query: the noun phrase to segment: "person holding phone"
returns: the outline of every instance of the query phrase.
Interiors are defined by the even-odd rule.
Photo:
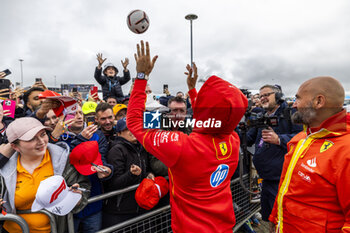
[[[8,142],[7,139],[5,132],[7,127],[14,119],[10,117],[6,116],[8,115],[8,111],[5,112],[3,109],[2,105],[0,103],[0,145]]]
[[[55,143],[61,140],[60,139],[60,138],[63,133],[67,132],[68,128],[74,123],[74,117],[71,119],[68,118],[64,119],[64,115],[62,115],[59,117],[58,118],[52,109],[46,114],[44,125],[51,128],[53,130],[52,131],[48,133],[50,143]]]
[[[45,91],[43,89],[39,87],[33,87],[26,91],[23,96],[25,115],[28,116],[29,116],[38,109],[39,109],[41,104],[43,101],[43,99],[39,99],[39,94]]]
[[[102,70],[102,65],[107,58],[103,58],[102,53],[97,54],[98,66],[96,67],[94,76],[96,80],[102,87],[103,99],[106,101],[109,96],[113,96],[117,98],[118,102],[121,102],[124,98],[124,94],[122,90],[121,86],[127,83],[130,79],[130,73],[127,67],[129,63],[128,58],[121,62],[124,69],[123,72],[123,77],[117,76],[119,70],[111,63],[107,63]]]
[[[36,77],[35,82],[32,87],[37,87],[41,88],[45,90],[49,90],[48,89],[44,83],[43,84],[42,78],[37,78]]]
[[[99,130],[97,125],[93,124],[87,127],[84,119],[88,116],[83,114],[82,108],[78,106],[75,114],[70,114],[66,116],[65,121],[66,122],[73,119],[73,121],[68,128],[67,132],[62,135],[60,139],[68,143],[71,149],[73,149],[83,142],[92,141],[97,141],[103,164],[102,169],[96,169],[97,173],[92,175],[88,176],[91,183],[91,196],[102,194],[103,191],[101,181],[110,179],[113,172],[113,166],[108,163],[106,159],[106,156],[108,152],[108,143],[103,133]],[[88,205],[85,209],[73,216],[74,218],[75,231],[77,231],[80,225],[84,232],[90,233],[100,231],[102,220],[102,201],[98,201]],[[94,115],[94,111],[92,112],[87,112],[87,114]]]

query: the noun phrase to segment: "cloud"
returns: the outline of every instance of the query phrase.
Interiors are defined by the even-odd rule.
[[[1,38],[0,69],[10,68],[12,73],[11,80],[20,81],[20,67],[18,58],[24,59],[23,65],[25,84],[30,85],[36,76],[41,76],[49,86],[54,85],[53,76],[57,76],[57,83],[90,83],[97,84],[93,77],[94,68],[97,64],[96,53],[100,52],[122,71],[120,60],[126,57],[130,59],[129,69],[133,78],[136,74],[133,56],[136,44],[142,39],[150,41],[152,55],[158,54],[159,58],[150,81],[155,93],[161,93],[163,84],[168,84],[171,92],[187,90],[184,73],[186,64],[190,62],[190,23],[183,18],[189,13],[195,13],[200,17],[193,22],[193,55],[199,69],[200,78],[204,79],[215,74],[239,86],[245,86],[255,89],[266,83],[281,83],[287,95],[294,95],[299,85],[308,78],[320,75],[332,75],[341,81],[346,89],[350,89],[348,64],[350,59],[348,39],[350,35],[350,17],[347,11],[350,6],[350,2],[346,0],[333,1],[327,0],[291,1],[265,0],[240,0],[234,1],[224,0],[219,3],[207,0],[180,1],[132,0],[127,2],[110,0],[98,1],[89,0],[61,1],[38,0],[28,1],[3,1],[0,19]],[[149,30],[140,36],[129,31],[126,25],[126,16],[132,9],[143,9],[149,15],[151,23]],[[130,83],[122,88],[128,90]]]

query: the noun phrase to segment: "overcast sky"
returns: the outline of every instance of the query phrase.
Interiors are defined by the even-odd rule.
[[[54,75],[58,84],[65,83],[96,83],[93,77],[94,69],[97,64],[96,53],[100,52],[121,71],[122,67],[120,60],[126,57],[130,59],[129,69],[133,78],[136,74],[133,55],[136,49],[136,43],[142,39],[150,42],[152,55],[160,55],[150,78],[150,83],[154,92],[161,93],[163,84],[168,84],[171,92],[186,91],[184,71],[186,64],[190,62],[190,23],[184,18],[187,13],[195,13],[199,18],[193,22],[194,59],[199,69],[200,79],[214,74],[225,79],[242,88],[257,89],[265,84],[280,84],[287,96],[293,96],[301,83],[309,78],[321,75],[330,75],[341,81],[345,89],[350,91],[350,0],[228,0],[223,1],[201,0],[196,1],[184,0],[169,1],[145,0],[130,0],[126,1],[106,0],[62,0],[58,1],[46,0],[0,0],[0,71],[9,68],[12,72],[10,78],[13,83],[20,81],[21,77],[20,63],[18,59],[23,59],[24,85],[31,85],[37,77],[42,77],[46,86],[54,86]],[[150,27],[144,34],[138,35],[131,32],[126,25],[126,17],[133,9],[143,9],[150,17]],[[129,91],[130,82],[123,87],[125,93]]]

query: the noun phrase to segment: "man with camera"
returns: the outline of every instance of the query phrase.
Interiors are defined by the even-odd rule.
[[[284,156],[287,152],[287,143],[294,135],[302,130],[302,126],[292,124],[291,119],[291,110],[283,99],[283,95],[280,86],[264,85],[259,89],[259,97],[262,105],[263,111],[260,118],[256,120],[257,124],[253,124],[247,133],[247,142],[248,146],[252,146],[255,142],[255,152],[253,158],[254,165],[260,177],[263,179],[261,197],[261,212],[263,221],[267,221],[273,207],[278,188],[284,160]]]

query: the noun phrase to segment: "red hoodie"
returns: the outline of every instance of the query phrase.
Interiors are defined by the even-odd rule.
[[[247,107],[247,99],[238,88],[216,76],[211,76],[204,84],[197,96],[195,88],[189,92],[193,106],[194,118],[205,121],[210,118],[221,121],[221,126],[217,128],[205,128],[195,127],[190,135],[177,131],[172,132],[153,129],[143,129],[143,113],[145,109],[145,96],[146,80],[136,80],[129,103],[127,117],[127,127],[143,145],[145,149],[162,161],[169,169],[171,211],[172,215],[172,232],[193,232],[197,233],[208,232],[232,232],[235,221],[230,184],[230,180],[237,166],[240,141],[238,135],[233,131],[244,114]]]

